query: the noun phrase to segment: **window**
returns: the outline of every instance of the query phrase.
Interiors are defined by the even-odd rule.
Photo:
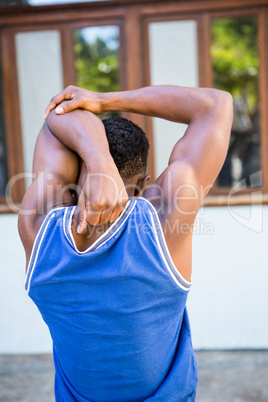
[[[74,30],[74,39],[75,69],[76,85],[86,89],[98,92],[103,92],[120,91],[120,87],[119,56],[119,27],[113,25],[111,26],[106,26],[88,27]],[[113,116],[118,116],[120,112],[111,112],[103,117],[106,118]]]
[[[74,30],[74,37],[75,66],[76,76],[76,81],[77,85],[90,90],[102,92],[113,91],[117,91],[120,89],[119,80],[119,62],[118,58],[119,42],[119,27],[115,26],[102,26],[100,27],[90,27]]]
[[[179,22],[182,26],[191,20],[197,22],[197,30],[196,35],[198,54],[195,67],[198,73],[199,86],[214,87],[230,92],[234,100],[234,122],[232,128],[231,139],[227,158],[216,182],[211,190],[207,201],[209,205],[218,205],[229,202],[229,195],[233,197],[231,203],[251,203],[251,193],[260,194],[260,202],[268,199],[268,195],[261,196],[261,192],[268,193],[268,119],[266,111],[267,105],[267,89],[268,71],[264,66],[267,59],[266,29],[268,14],[262,10],[250,9],[255,3],[242,11],[226,10],[231,5],[221,8],[225,10],[216,11],[211,10],[199,14],[192,10],[192,14],[173,13],[169,12],[149,16],[146,21],[149,38],[147,45],[150,57],[146,59],[145,64],[149,63],[149,73],[147,73],[147,84],[164,83],[196,86],[189,80],[184,83],[184,76],[180,70],[191,54],[192,48],[192,42],[187,35],[187,29],[183,33],[183,43],[177,40],[166,39],[165,44],[161,46],[152,46],[153,26],[167,26],[158,42],[160,44],[163,37],[167,37],[171,26],[177,26],[172,37],[176,38],[179,33]],[[161,171],[158,159],[162,160],[162,168],[166,163],[165,148],[170,147],[181,137],[180,126],[171,140],[170,135],[165,137],[166,147],[161,147],[160,154],[157,150],[158,136],[157,124],[153,125],[155,153],[157,163],[156,172]],[[155,52],[164,54],[167,48],[172,46],[172,50],[156,63],[153,56]],[[160,121],[161,132],[173,132],[171,124],[164,129],[164,123]],[[156,82],[156,76],[155,71],[161,73],[162,82]],[[187,74],[193,69],[191,64],[187,70]],[[175,75],[167,71],[174,68]],[[158,67],[166,64],[168,68]]]
[[[61,46],[60,31],[56,29],[50,30],[20,32],[15,34],[15,43],[18,85],[20,104],[20,116],[22,135],[22,142],[24,166],[24,170],[26,174],[25,180],[27,188],[31,182],[32,161],[35,144],[38,133],[41,127],[45,108],[50,98],[63,89]]]
[[[216,18],[211,20],[211,54],[213,74],[213,86],[220,89],[226,90],[232,94],[234,102],[234,116],[229,149],[226,160],[217,180],[217,184],[219,188],[231,187],[235,185],[242,189],[253,187],[258,187],[262,185],[262,176],[261,171],[262,167],[260,150],[261,146],[260,125],[259,90],[259,65],[258,42],[258,25],[256,16],[250,16],[248,17]]]
[[[149,57],[151,85],[162,85],[166,84],[190,87],[198,87],[198,81],[197,42],[197,24],[195,20],[178,20],[174,21],[153,22],[149,24]],[[181,125],[161,119],[153,118],[153,125],[154,151],[156,164],[155,168],[157,177],[166,169],[170,155],[175,144],[184,135],[187,125]]]

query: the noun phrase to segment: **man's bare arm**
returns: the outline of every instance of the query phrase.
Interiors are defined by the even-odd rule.
[[[34,153],[33,170],[34,181],[27,190],[22,202],[20,209],[18,224],[19,233],[26,252],[26,267],[28,263],[34,240],[47,212],[52,208],[73,205],[75,202],[70,191],[70,185],[74,185],[77,181],[79,169],[78,168],[78,159],[76,154],[62,144],[51,132],[45,123],[40,131],[37,139]]]

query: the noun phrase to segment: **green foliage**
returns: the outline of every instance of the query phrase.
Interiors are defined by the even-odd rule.
[[[99,38],[98,38],[92,43],[88,43],[84,38],[81,30],[75,30],[75,43],[74,48],[75,56],[76,84],[81,87],[94,91],[102,92],[117,91],[120,89],[119,84],[119,66],[117,49],[110,49],[106,42]]]
[[[252,185],[250,175],[260,171],[261,167],[260,150],[259,109],[258,83],[259,73],[258,39],[257,24],[257,17],[252,16],[250,17],[239,17],[214,19],[211,24],[212,40],[211,52],[213,69],[214,83],[214,87],[230,92],[234,99],[234,118],[230,143],[227,158],[221,171],[218,178],[218,185],[221,187],[228,187],[245,177],[245,183],[239,184],[240,186],[245,187]],[[241,172],[232,162],[234,156],[240,160],[240,166]]]
[[[212,42],[211,51],[214,79],[214,85],[220,89],[226,90],[232,94],[235,99],[244,98],[248,106],[250,114],[254,113],[258,105],[258,77],[259,63],[257,39],[257,17],[243,17],[239,18],[228,18],[214,19],[212,22]]]

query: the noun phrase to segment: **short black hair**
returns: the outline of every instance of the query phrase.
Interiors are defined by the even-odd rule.
[[[109,145],[110,152],[118,169],[120,174],[123,179],[128,179],[139,173],[146,173],[148,153],[149,151],[149,143],[145,134],[141,128],[132,122],[124,118],[118,117],[104,119],[103,121]]]

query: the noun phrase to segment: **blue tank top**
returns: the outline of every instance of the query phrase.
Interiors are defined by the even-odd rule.
[[[136,200],[130,200],[120,216],[98,240],[83,252],[77,250],[71,231],[72,217],[76,206],[53,209],[48,213],[39,231],[34,244],[25,281],[25,285],[30,297],[36,305],[49,329],[53,342],[53,352],[55,368],[55,394],[57,402],[80,402],[183,401],[194,401],[197,384],[197,367],[191,341],[190,327],[186,307],[187,296],[191,284],[182,277],[172,262],[156,210],[148,200],[141,197]]]

